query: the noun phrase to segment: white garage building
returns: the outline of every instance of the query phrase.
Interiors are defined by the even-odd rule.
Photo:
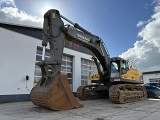
[[[143,71],[143,76],[144,84],[149,83],[156,83],[154,82],[159,83],[160,83],[160,66],[155,68],[154,68]]]
[[[42,29],[40,28],[36,28],[25,26],[11,24],[5,23],[0,23],[0,38],[1,36],[0,42],[1,40],[0,47],[0,61],[1,65],[0,74],[0,103],[18,101],[24,101],[29,100],[29,96],[30,92],[33,87],[38,81],[40,79],[41,73],[40,68],[35,63],[41,60],[42,47],[41,49],[42,35]],[[66,73],[68,75],[68,79],[72,90],[75,93],[78,87],[78,86],[82,85],[87,84],[89,79],[89,75],[94,71],[95,72],[96,71],[96,67],[95,63],[91,59],[93,54],[91,51],[77,44],[70,41],[65,40],[65,45],[63,58],[62,63],[62,72]],[[29,76],[29,80],[26,80],[26,76]],[[48,51],[45,55],[49,55]]]

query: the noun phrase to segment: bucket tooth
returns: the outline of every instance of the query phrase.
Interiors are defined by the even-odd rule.
[[[84,106],[78,102],[74,96],[70,88],[67,77],[66,75],[59,75],[57,79],[56,77],[56,80],[52,80],[49,82],[50,84],[43,85],[37,84],[32,90],[30,94],[31,101],[32,101],[34,105],[36,105],[47,108],[55,110],[65,110],[75,108],[80,108]]]

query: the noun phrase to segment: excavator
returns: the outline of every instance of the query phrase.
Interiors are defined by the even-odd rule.
[[[106,48],[104,43],[101,38],[93,34],[82,27],[76,23],[74,23],[62,15],[61,15],[59,11],[55,9],[52,9],[47,11],[44,15],[44,20],[42,34],[43,34],[42,47],[43,47],[42,54],[42,60],[37,64],[41,67],[42,76],[39,82],[33,88],[30,93],[30,98],[33,104],[35,105],[54,110],[66,110],[74,108],[80,108],[84,106],[79,103],[71,91],[67,77],[67,75],[61,73],[61,69],[62,59],[64,44],[64,40],[68,40],[76,43],[88,49],[93,52],[94,56],[92,57],[97,67],[98,73],[91,76],[91,81],[93,84],[81,86],[78,87],[77,92],[77,97],[82,100],[86,100],[102,98],[109,96],[109,99],[114,103],[124,103],[142,100],[147,98],[147,94],[146,89],[139,84],[143,84],[142,73],[137,70],[133,62],[124,59],[119,57],[115,57],[111,58]],[[50,56],[50,60],[45,60],[45,49],[47,46],[49,42]],[[64,20],[71,24],[64,25]]]

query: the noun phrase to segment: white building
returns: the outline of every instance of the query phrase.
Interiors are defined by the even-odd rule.
[[[160,67],[156,67],[156,68],[149,69],[142,72],[143,74],[144,85],[145,84],[147,83],[160,82]]]
[[[24,26],[10,24],[4,23],[0,23],[0,38],[1,36],[0,42],[1,40],[0,47],[0,61],[1,65],[0,74],[0,103],[5,102],[20,101],[24,101],[29,100],[29,96],[30,92],[33,87],[38,81],[40,78],[40,69],[36,64],[36,62],[40,61],[42,56],[41,57],[42,50],[41,46],[42,38],[42,29],[40,28],[36,28]],[[74,93],[80,85],[83,85],[88,83],[89,76],[92,72],[96,70],[96,66],[94,62],[92,60],[92,52],[89,50],[75,43],[65,40],[65,45],[63,58],[62,63],[62,72],[66,73],[68,75],[68,79],[72,90]],[[29,76],[29,80],[26,80],[26,76]],[[48,51],[45,55],[49,55]]]

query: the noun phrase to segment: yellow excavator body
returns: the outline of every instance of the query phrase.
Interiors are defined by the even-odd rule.
[[[92,81],[99,81],[100,79],[100,74],[95,74],[91,76],[90,79]]]
[[[138,69],[130,68],[126,73],[121,75],[121,78],[124,79],[130,80],[141,81],[142,79],[142,73],[137,70]]]

